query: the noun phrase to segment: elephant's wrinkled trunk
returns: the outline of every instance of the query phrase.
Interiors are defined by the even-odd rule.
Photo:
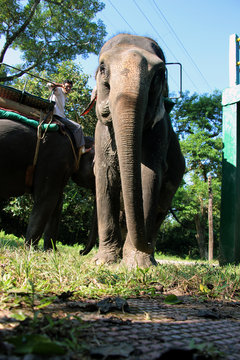
[[[113,101],[115,106],[112,109],[112,118],[118,154],[122,188],[128,235],[133,246],[138,250],[150,254],[152,250],[146,242],[145,235],[143,204],[142,193],[141,170],[141,154],[142,132],[144,116],[146,109],[146,102],[145,98],[142,94],[140,77],[135,70],[133,79],[126,78],[126,82],[123,75],[120,87],[118,82],[117,93]]]

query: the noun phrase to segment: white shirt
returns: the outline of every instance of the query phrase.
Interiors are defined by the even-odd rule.
[[[53,113],[55,115],[57,115],[63,118],[65,118],[65,104],[67,95],[63,90],[61,87],[56,87],[52,92],[51,97],[50,95],[50,100],[55,102]],[[51,90],[52,88],[52,84],[48,84],[48,86]]]

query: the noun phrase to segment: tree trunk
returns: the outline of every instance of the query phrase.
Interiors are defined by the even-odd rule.
[[[198,243],[200,255],[201,260],[206,258],[205,245],[205,230],[203,225],[201,221],[201,216],[202,215],[198,214],[195,217],[196,232],[197,230],[196,238]]]

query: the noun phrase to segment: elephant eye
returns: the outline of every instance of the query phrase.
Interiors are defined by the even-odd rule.
[[[101,63],[99,67],[100,72],[103,76],[105,73],[106,69],[104,63]]]
[[[109,79],[109,72],[105,64],[103,63],[105,62],[101,62],[99,66],[99,72],[102,77],[102,83],[106,88],[106,89],[110,90]]]

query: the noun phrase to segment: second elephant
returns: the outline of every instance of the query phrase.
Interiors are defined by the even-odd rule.
[[[27,229],[26,238],[26,243],[36,245],[44,233],[44,249],[48,249],[56,245],[58,228],[62,207],[63,191],[70,177],[79,185],[91,189],[95,192],[95,181],[92,170],[94,153],[94,148],[81,157],[78,170],[76,170],[76,164],[74,159],[72,147],[69,141],[68,137],[59,132],[55,133],[48,132],[41,142],[31,190],[34,202]],[[0,119],[0,167],[1,171],[0,182],[0,200],[18,196],[24,194],[26,189],[26,173],[28,168],[33,162],[37,138],[37,133],[35,129],[21,123],[16,122],[12,120]],[[85,139],[87,147],[91,148],[93,144],[93,138],[87,137]]]

